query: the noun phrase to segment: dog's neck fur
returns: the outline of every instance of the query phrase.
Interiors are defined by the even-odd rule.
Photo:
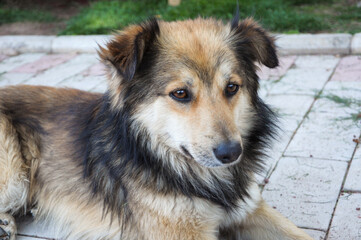
[[[128,188],[124,183],[129,182],[135,183],[140,187],[146,188],[162,194],[184,195],[190,198],[196,197],[207,200],[222,207],[226,210],[232,210],[236,205],[238,200],[248,196],[247,190],[254,172],[261,169],[261,150],[272,136],[274,127],[271,120],[273,113],[260,99],[256,110],[264,112],[257,117],[249,136],[245,136],[245,143],[243,157],[239,164],[227,168],[215,169],[207,169],[185,159],[181,159],[180,154],[174,154],[168,149],[161,149],[169,155],[156,154],[152,152],[147,144],[150,138],[145,129],[137,130],[142,133],[135,136],[131,130],[134,124],[131,116],[133,109],[125,103],[120,111],[114,111],[111,106],[109,97],[106,93],[91,111],[94,116],[81,135],[84,143],[85,158],[83,163],[85,177],[90,179],[95,194],[99,192],[105,193],[104,205],[105,209],[116,213],[124,212],[124,208],[128,195]],[[168,161],[167,157],[174,157],[185,163],[182,172],[176,171]],[[160,145],[156,148],[166,148]],[[111,181],[104,180],[111,179]]]

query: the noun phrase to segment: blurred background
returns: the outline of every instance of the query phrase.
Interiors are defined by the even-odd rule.
[[[128,24],[144,20],[151,16],[166,20],[172,20],[201,17],[213,17],[226,20],[230,19],[235,11],[237,0],[113,0],[0,0],[0,35],[58,35],[109,34],[114,30],[122,28]],[[262,23],[264,27],[271,31],[281,33],[317,33],[326,32],[349,33],[361,32],[361,0],[238,0],[240,11],[241,18],[252,16]]]

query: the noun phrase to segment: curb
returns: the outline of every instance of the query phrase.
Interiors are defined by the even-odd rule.
[[[84,53],[95,53],[98,48],[98,44],[102,47],[113,36],[109,35],[80,35],[78,36],[0,36],[0,54],[14,55],[22,53],[33,53],[37,52],[44,53],[67,53],[71,52]],[[295,54],[299,55],[312,54],[361,54],[361,32],[354,35],[348,34],[297,34],[293,35],[281,34],[275,34],[276,40],[276,44],[281,55],[288,55]]]

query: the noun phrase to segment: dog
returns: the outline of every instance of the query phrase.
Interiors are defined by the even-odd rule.
[[[264,202],[254,176],[262,168],[262,158],[276,131],[276,116],[258,96],[257,62],[271,68],[279,66],[273,38],[251,18],[240,21],[237,14],[228,24],[211,18],[169,22],[151,19],[140,24],[132,25],[119,32],[103,47],[99,47],[99,55],[107,70],[108,89],[103,95],[76,90],[24,85],[7,87],[0,90],[0,213],[0,239],[15,239],[16,229],[13,215],[31,211],[36,219],[50,225],[60,239],[187,240],[238,240],[242,239],[271,240],[291,239],[296,240],[313,239]]]

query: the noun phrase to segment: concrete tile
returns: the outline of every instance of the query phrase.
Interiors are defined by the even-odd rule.
[[[304,116],[304,115],[309,109],[314,100],[314,97],[298,95],[284,95],[280,94],[282,95],[269,95],[265,101],[268,105],[270,105],[272,109],[275,109],[278,113],[282,114],[291,115]]]
[[[354,35],[352,39],[351,46],[351,53],[354,54],[361,54],[361,33],[358,33]]]
[[[340,60],[340,58],[332,55],[309,55],[307,56],[299,56],[296,60],[294,64],[296,69],[297,68],[313,68],[330,69],[328,70],[335,68],[337,64]]]
[[[276,80],[282,77],[292,65],[296,59],[298,57],[294,56],[283,56],[279,58],[279,66],[276,68],[271,69],[263,65],[262,65],[257,73],[258,75],[261,80]]]
[[[6,72],[8,72],[18,67],[27,63],[35,61],[44,56],[44,53],[26,53],[28,54],[23,54],[16,56],[10,57],[0,62],[0,74]]]
[[[0,36],[0,53],[10,54],[30,52],[42,52],[47,53],[51,52],[51,44],[54,38],[56,37],[52,36],[37,36],[33,35],[35,36]]]
[[[329,54],[346,54],[350,53],[350,49],[352,34],[298,34],[292,35],[286,34],[282,34],[277,36],[276,45],[278,48],[280,54]]]
[[[98,61],[95,54],[81,54],[67,62],[50,69],[49,69],[26,82],[26,84],[44,85],[51,86],[55,86],[62,81],[67,79],[80,73],[87,69]]]
[[[90,35],[88,36],[61,36],[57,37],[53,40],[51,48],[52,48],[52,52],[62,53],[66,52],[66,53],[70,52],[89,53],[96,53],[96,50],[98,50],[98,44],[104,47],[105,43],[108,42],[111,36],[109,35]]]
[[[104,93],[107,89],[107,85],[106,81],[102,81],[104,82],[98,85],[94,88],[89,91],[94,92]]]
[[[357,193],[347,194],[345,193],[341,195],[338,203],[336,209],[328,236],[328,240],[338,240],[342,239],[357,240],[361,239],[361,194]]]
[[[357,191],[361,192],[361,148],[359,144],[358,147],[356,150],[354,157],[350,166],[349,170],[344,187],[343,191]]]
[[[30,63],[25,64],[14,69],[10,71],[12,72],[21,73],[38,73],[50,68],[54,67],[68,61],[76,56],[75,54],[53,54],[49,55],[46,55],[35,61]]]
[[[0,76],[0,87],[3,87],[9,85],[14,85],[23,83],[27,80],[34,76],[34,74],[26,73],[5,73],[1,75]]]
[[[106,68],[105,68],[104,64],[100,63],[96,63],[87,69],[81,74],[84,76],[105,76],[106,72]]]
[[[314,96],[321,90],[324,85],[328,80],[332,73],[332,69],[316,68],[293,68],[288,71],[285,76],[270,89],[269,94],[277,94],[281,95],[284,94],[291,94],[289,95],[297,94]]]
[[[37,238],[44,238],[55,239],[55,237],[53,233],[43,225],[44,224],[34,222],[32,217],[30,216],[26,216],[18,219],[16,219],[18,228],[18,234],[23,235],[31,236]]]
[[[313,239],[318,240],[324,240],[325,238],[326,233],[323,231],[308,229],[303,229],[306,233],[310,235]]]
[[[258,174],[256,174],[256,179],[259,184],[263,184],[265,179],[269,177],[274,168],[281,157],[287,146],[291,138],[293,133],[291,132],[284,131],[280,131],[279,135],[275,141],[274,140],[271,147],[267,152],[267,156],[263,159],[264,165],[264,171]]]
[[[69,78],[64,81],[61,82],[56,85],[58,87],[63,87],[76,88],[81,90],[88,91],[94,88],[99,85],[103,80],[104,82],[104,76],[85,76],[85,77],[81,74],[74,76]]]
[[[347,56],[343,58],[342,58],[339,64],[336,69],[331,81],[356,81],[361,82],[361,56]]]
[[[321,98],[316,101],[311,111],[306,118],[294,137],[285,153],[285,156],[291,156],[308,157],[312,155],[315,158],[329,159],[345,161],[350,160],[356,145],[353,141],[354,135],[358,137],[360,133],[361,121],[354,118],[359,113],[360,109],[359,100],[351,97],[361,98],[357,91],[361,92],[361,83],[359,87],[353,83],[329,82],[326,86]],[[347,90],[350,88],[349,84],[353,84],[353,90]]]
[[[6,55],[0,54],[0,62],[7,58],[9,57]]]
[[[40,238],[31,236],[21,235],[17,235],[16,238],[16,240],[39,240],[50,239],[48,238]]]
[[[341,98],[347,98],[345,99],[348,105],[349,102],[351,109],[352,108],[359,107],[361,103],[361,82],[354,81],[356,82],[344,81],[339,82],[337,81],[332,81],[328,82],[323,91],[321,97],[322,98],[328,97],[330,95],[335,95]]]
[[[347,168],[347,163],[343,162],[318,160],[310,158],[282,158],[279,162],[275,170],[271,176],[268,184],[264,187],[263,196],[267,203],[274,207],[298,226],[305,228],[310,228],[323,230],[327,230],[338,196],[341,186],[343,178]]]

